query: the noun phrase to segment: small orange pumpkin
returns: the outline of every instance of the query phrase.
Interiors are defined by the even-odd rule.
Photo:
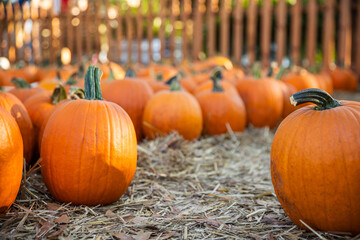
[[[331,77],[334,89],[339,90],[353,91],[357,91],[358,87],[358,80],[355,73],[350,70],[351,69],[346,69],[338,67],[331,71],[330,72],[330,77]]]
[[[134,125],[138,141],[140,141],[143,137],[143,133],[142,120],[144,109],[146,104],[150,99],[153,95],[153,91],[146,81],[139,79],[135,78],[133,74],[130,75],[130,71],[128,69],[125,79],[121,80],[115,80],[110,82],[104,87],[103,92],[103,96],[105,100],[113,102],[117,104],[123,108],[129,115]]]
[[[130,118],[124,110],[116,104],[102,100],[100,85],[101,69],[90,65],[85,76],[85,99],[79,99],[75,101],[70,101],[52,114],[44,130],[41,150],[42,162],[41,172],[45,183],[54,198],[62,202],[70,202],[77,205],[81,204],[88,205],[108,204],[118,200],[127,189],[135,173],[137,160],[137,142],[134,128]]]
[[[197,93],[195,96],[197,99],[201,107],[203,116],[203,133],[213,135],[222,134],[228,132],[228,127],[230,127],[232,131],[237,132],[241,132],[245,129],[246,125],[246,113],[245,106],[242,100],[234,88],[236,94],[230,94],[224,90],[220,84],[219,85],[220,78],[212,77],[213,84],[213,88],[211,90],[207,89]]]
[[[143,127],[145,135],[148,139],[153,139],[158,135],[167,134],[172,131],[176,131],[186,139],[193,140],[201,136],[202,128],[202,114],[200,106],[195,97],[189,93],[181,90],[179,79],[176,79],[172,82],[170,90],[161,91],[155,94],[148,102],[145,107],[143,118]]]

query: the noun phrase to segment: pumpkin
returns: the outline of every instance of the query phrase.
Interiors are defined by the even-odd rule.
[[[220,78],[212,77],[213,84],[213,88],[210,90],[204,90],[196,94],[195,96],[199,103],[202,110],[203,118],[203,133],[213,135],[222,134],[228,132],[228,127],[230,127],[232,131],[237,132],[241,132],[245,129],[246,125],[246,112],[244,103],[235,90],[235,94],[230,94],[225,91],[220,84]]]
[[[0,213],[5,212],[12,204],[15,200],[20,187],[22,177],[23,167],[23,143],[20,131],[18,125],[10,113],[7,112],[4,108],[0,107],[0,131],[2,135],[0,143],[0,207]]]
[[[108,101],[114,102],[123,108],[127,112],[131,119],[134,125],[138,142],[143,138],[142,119],[144,109],[146,104],[150,99],[153,95],[153,91],[147,82],[140,79],[135,78],[133,74],[131,74],[128,70],[125,79],[121,80],[115,80],[110,82],[104,87],[103,92],[103,97]]]
[[[281,81],[283,81],[294,86],[298,92],[299,91],[309,88],[316,88],[320,87],[315,77],[310,73],[304,69],[300,68],[295,68],[294,70],[290,72],[285,74],[281,77]]]
[[[39,87],[40,87],[46,90],[53,91],[56,87],[56,86],[60,84],[64,84],[64,81],[60,74],[60,71],[57,71],[57,73],[56,77],[46,78],[42,79],[39,83]]]
[[[69,102],[64,106],[53,113],[48,121],[43,134],[41,153],[43,159],[41,171],[45,184],[54,198],[62,202],[71,202],[76,205],[80,204],[89,205],[108,204],[118,200],[127,189],[135,173],[137,160],[137,142],[134,128],[130,118],[124,110],[116,104],[102,100],[100,85],[101,69],[90,65],[85,76],[85,98]]]
[[[239,93],[245,104],[247,115],[247,121],[256,127],[266,127],[274,128],[280,120],[282,116],[283,110],[283,94],[281,89],[279,85],[275,79],[271,78],[255,79],[247,78],[239,82],[236,87]]]
[[[23,156],[26,160],[27,164],[29,164],[32,158],[33,151],[35,142],[33,125],[31,121],[30,117],[25,107],[20,100],[10,93],[6,92],[0,92],[0,106],[6,110],[12,115],[19,127],[22,138],[24,151],[23,149]]]
[[[148,139],[153,139],[158,135],[166,134],[172,131],[176,131],[186,139],[193,140],[199,137],[202,131],[202,114],[200,106],[195,97],[185,91],[182,90],[178,78],[172,81],[170,90],[161,91],[155,94],[146,104],[143,116],[143,127],[145,135]]]
[[[9,70],[4,70],[0,69],[0,85],[3,86],[13,86],[13,84],[11,81],[11,79],[16,78],[21,78],[28,82],[29,83],[34,82],[35,76],[37,70],[35,66],[29,66],[31,65],[27,66],[26,66],[19,69],[15,68],[7,69]]]
[[[45,118],[50,112],[53,107],[61,101],[66,99],[67,95],[62,85],[58,85],[53,92],[48,91],[42,92],[31,97],[27,100],[24,104],[28,112],[34,127],[35,144],[34,151],[33,155],[36,160],[39,154],[38,149],[39,151],[38,140],[39,132]]]
[[[271,150],[271,172],[272,180],[276,194],[284,210],[294,223],[301,227],[306,228],[302,221],[315,230],[341,232],[350,232],[356,234],[360,233],[360,103],[352,101],[337,101],[324,91],[319,89],[307,89],[292,95],[291,102],[295,105],[310,102],[316,105],[302,107],[291,114],[280,124],[274,137]]]
[[[9,92],[16,96],[20,101],[24,103],[28,98],[41,92],[45,91],[43,88],[39,87],[34,87],[33,89],[29,83],[24,80],[20,78],[13,78],[11,81],[14,86],[15,84],[15,88],[11,89]]]
[[[351,69],[346,69],[338,67],[331,71],[330,72],[330,76],[332,80],[333,86],[334,89],[339,90],[353,91],[357,91],[358,87],[358,80],[355,73],[350,70]]]

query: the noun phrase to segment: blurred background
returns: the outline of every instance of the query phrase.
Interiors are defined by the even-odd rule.
[[[359,74],[360,70],[360,1],[356,0],[205,0],[113,0],[106,1],[82,0],[43,0],[21,1],[12,0],[0,2],[0,64],[23,62],[27,63],[44,64],[55,63],[61,59],[65,63],[87,60],[95,55],[103,62],[110,60],[122,64],[160,62],[179,64],[184,61],[203,59],[210,56],[220,55],[228,57],[237,65],[247,66],[258,60],[265,67],[274,61],[286,65],[292,63],[307,66],[316,63],[320,63],[329,68],[334,63],[350,67]]]

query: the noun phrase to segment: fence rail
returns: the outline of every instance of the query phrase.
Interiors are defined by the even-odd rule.
[[[161,0],[158,9],[154,8],[154,1],[147,0],[142,3],[136,8],[131,8],[122,3],[113,5],[106,1],[89,1],[86,11],[76,6],[71,6],[59,14],[26,3],[21,8],[19,4],[0,4],[0,55],[8,58],[13,63],[20,60],[27,62],[41,63],[45,60],[54,63],[62,48],[69,48],[73,56],[73,61],[79,61],[85,56],[89,57],[94,53],[102,52],[111,60],[119,62],[137,62],[146,64],[150,61],[166,61],[177,64],[186,59],[192,60],[219,54],[229,57],[238,65],[247,65],[259,60],[265,68],[272,61],[282,62],[286,58],[297,64],[312,64],[319,60],[327,67],[334,62],[350,66],[360,74],[360,1],[342,0],[327,0],[320,4],[318,0],[307,0],[305,5],[302,1],[298,0],[292,5],[283,0],[279,0],[275,3],[271,0]]]

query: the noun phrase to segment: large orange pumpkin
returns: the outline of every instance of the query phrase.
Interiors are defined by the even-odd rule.
[[[110,82],[104,87],[103,92],[103,96],[105,100],[113,102],[117,104],[123,108],[129,115],[134,125],[138,142],[143,138],[143,133],[142,120],[144,109],[146,104],[150,99],[153,95],[153,91],[147,82],[137,78],[133,77],[126,77],[122,80],[115,80]]]
[[[166,134],[172,131],[176,131],[186,139],[193,140],[199,137],[202,131],[202,114],[200,106],[194,96],[187,92],[181,90],[180,84],[178,80],[173,80],[170,90],[161,91],[154,95],[148,102],[145,107],[143,118],[143,127],[145,135],[148,139],[153,139],[158,135]]]
[[[219,83],[220,78],[212,77],[213,85],[213,89],[204,90],[195,95],[201,107],[203,116],[203,133],[212,135],[221,134],[228,132],[228,127],[230,127],[232,131],[237,132],[241,132],[245,129],[246,125],[246,112],[244,103],[236,91],[235,94],[228,93],[224,90]]]
[[[24,80],[20,78],[14,78],[10,81],[15,85],[15,88],[11,89],[9,92],[15,95],[20,101],[24,103],[28,98],[38,93],[45,91],[43,88],[39,87],[34,87],[33,89],[29,83]]]
[[[281,89],[277,81],[271,78],[259,79],[252,79],[248,78],[241,81],[236,86],[239,93],[245,104],[248,119],[248,123],[250,123],[256,127],[267,127],[274,128],[280,120],[282,115],[283,109],[283,94]]]
[[[135,173],[137,158],[137,142],[134,128],[130,118],[122,108],[116,104],[102,100],[100,85],[101,70],[91,65],[86,72],[85,81],[85,99],[79,99],[75,101],[71,101],[53,113],[48,121],[44,131],[41,150],[41,155],[43,159],[41,171],[45,184],[55,199],[62,202],[70,202],[74,204],[94,205],[111,203],[118,200],[127,189]]]
[[[14,118],[19,127],[23,142],[24,153],[24,157],[29,165],[32,158],[33,150],[34,149],[35,139],[33,125],[31,121],[30,117],[25,107],[20,100],[10,93],[6,92],[0,92],[0,106],[7,110]]]
[[[271,172],[272,180],[276,194],[284,210],[294,223],[301,227],[306,228],[302,221],[315,230],[342,232],[360,233],[360,103],[352,101],[337,101],[321,89],[309,89],[297,93],[292,96],[292,102],[296,105],[310,101],[316,105],[302,107],[291,114],[281,123],[274,137],[271,152]]]
[[[20,187],[22,177],[23,167],[23,143],[20,131],[18,126],[12,115],[0,106],[0,131],[2,135],[0,143],[0,207],[0,213],[5,212],[12,204],[15,200]]]

